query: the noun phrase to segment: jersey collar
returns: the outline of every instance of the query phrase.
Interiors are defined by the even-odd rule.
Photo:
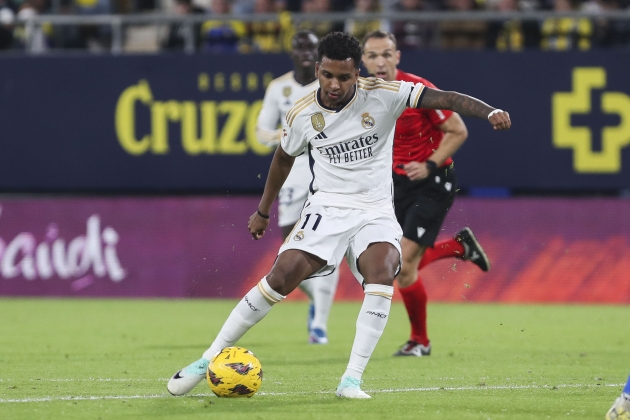
[[[349,107],[353,102],[356,98],[357,94],[357,86],[356,83],[354,86],[354,90],[352,98],[348,101],[344,107],[337,109],[328,107],[323,104],[320,99],[320,94],[321,88],[318,88],[316,92],[316,102],[318,106],[324,110],[329,112],[338,113],[343,110]]]

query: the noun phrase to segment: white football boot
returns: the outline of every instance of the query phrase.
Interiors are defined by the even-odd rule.
[[[372,397],[361,390],[360,386],[363,381],[349,376],[345,376],[341,381],[336,391],[336,395],[339,397],[361,399],[368,399]]]
[[[206,358],[202,358],[175,373],[168,383],[167,388],[170,393],[175,396],[179,396],[184,395],[192,390],[200,382],[206,377],[206,372],[209,362]]]

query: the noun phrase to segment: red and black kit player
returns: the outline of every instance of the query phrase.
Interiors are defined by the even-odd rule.
[[[457,189],[457,176],[454,166],[452,156],[466,140],[468,134],[465,124],[459,115],[447,110],[440,110],[407,108],[397,120],[394,138],[393,163],[394,198],[396,217],[403,230],[403,237],[401,241],[403,265],[397,279],[411,325],[410,339],[393,355],[400,356],[425,356],[431,353],[431,345],[427,331],[427,293],[417,271],[435,260],[445,258],[457,258],[473,262],[484,271],[489,271],[490,262],[469,227],[462,229],[452,238],[438,242],[436,240],[444,220],[453,203]],[[398,80],[423,83],[427,87],[436,88],[429,80],[396,69],[401,57],[393,35],[385,32],[377,31],[367,34],[363,41],[363,62],[369,73],[387,81]]]

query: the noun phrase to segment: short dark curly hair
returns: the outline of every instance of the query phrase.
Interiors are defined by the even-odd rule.
[[[354,61],[354,67],[358,70],[361,62],[362,50],[359,40],[350,34],[342,32],[332,32],[321,39],[318,48],[318,60],[320,64],[324,56],[332,60],[339,60],[341,61],[350,58]]]

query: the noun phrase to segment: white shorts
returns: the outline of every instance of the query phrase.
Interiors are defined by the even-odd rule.
[[[280,191],[279,195],[278,212],[278,225],[281,227],[294,225],[298,220],[300,218],[301,212],[308,197],[308,183],[298,188],[291,186],[287,187],[283,186]]]
[[[302,212],[300,219],[279,250],[279,254],[290,249],[298,249],[314,255],[326,261],[327,265],[310,277],[315,277],[328,275],[337,269],[345,256],[350,267],[357,280],[362,284],[364,280],[357,267],[358,258],[367,248],[370,244],[380,242],[388,242],[397,248],[400,257],[402,255],[400,243],[402,231],[394,216],[393,210],[391,215],[371,210],[347,209],[315,205],[310,205],[308,201]],[[399,270],[402,261],[399,261]]]

